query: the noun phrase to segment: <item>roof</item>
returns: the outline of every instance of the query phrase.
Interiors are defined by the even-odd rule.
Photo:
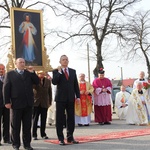
[[[135,80],[136,79],[124,79],[123,81],[123,85],[126,86],[133,86],[133,84]]]
[[[128,86],[132,87],[134,82],[136,79],[123,79],[123,81],[121,80],[112,80],[113,87],[114,86],[122,86],[120,85]]]

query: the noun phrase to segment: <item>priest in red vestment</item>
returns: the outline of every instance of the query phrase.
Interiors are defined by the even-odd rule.
[[[97,122],[101,125],[106,124],[111,124],[112,119],[111,102],[111,92],[112,86],[111,82],[108,78],[104,77],[105,70],[104,72],[103,68],[100,68],[98,75],[98,79],[97,77],[93,82],[94,92],[94,106],[95,118],[95,122]]]
[[[92,94],[94,90],[93,86],[89,83],[90,82],[85,81],[85,74],[81,73],[79,76],[79,80],[78,83],[79,81],[80,97],[80,104],[77,100],[75,103],[75,123],[79,125],[77,126],[89,126],[89,125],[91,121],[92,104]]]

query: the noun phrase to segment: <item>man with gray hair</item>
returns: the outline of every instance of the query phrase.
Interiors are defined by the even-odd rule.
[[[18,150],[21,145],[20,136],[20,130],[22,125],[22,137],[23,145],[25,150],[33,150],[33,149],[30,144],[31,142],[31,129],[32,113],[32,109],[34,100],[33,95],[33,84],[39,84],[39,79],[35,72],[33,67],[28,65],[28,69],[25,69],[25,60],[22,58],[18,58],[16,61],[16,69],[10,71],[6,73],[4,81],[3,89],[3,93],[4,103],[6,108],[10,109],[11,113],[11,137],[13,149]]]
[[[149,81],[145,78],[145,74],[144,71],[140,71],[139,76],[139,78],[138,79],[134,81],[133,88],[134,89],[135,89],[138,82],[144,83],[142,82],[147,82]]]

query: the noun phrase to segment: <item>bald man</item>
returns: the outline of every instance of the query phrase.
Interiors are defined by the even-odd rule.
[[[137,84],[137,83],[142,82],[140,83],[147,82],[148,84],[148,80],[145,78],[145,74],[144,71],[140,71],[139,76],[139,78],[138,79],[134,81],[133,88],[134,90],[136,88]]]
[[[34,70],[32,66],[29,66],[27,71],[25,68],[25,60],[22,58],[18,58],[16,61],[16,69],[14,70],[9,71],[6,75],[4,81],[3,90],[3,94],[5,107],[11,110],[11,135],[12,145],[15,150],[19,150],[20,144],[21,146],[20,139],[20,133],[21,123],[22,125],[22,138],[24,149],[29,150],[33,150],[33,149],[30,144],[31,142],[31,127],[32,113],[33,101],[34,103],[33,94],[33,84],[39,84],[39,79]]]
[[[143,84],[141,82],[137,82],[136,87],[132,92],[128,102],[128,108],[127,112],[126,121],[128,124],[136,124],[144,126],[142,125],[148,125],[150,120],[150,103],[149,105],[150,99],[145,89],[143,89]]]

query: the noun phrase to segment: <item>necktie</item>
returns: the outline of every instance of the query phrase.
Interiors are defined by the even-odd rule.
[[[22,69],[19,73],[21,78],[23,79],[24,77],[24,71]]]
[[[22,70],[18,73],[22,75],[24,72],[23,70]]]
[[[68,74],[66,67],[64,71],[67,81],[69,77]]]
[[[41,85],[43,85],[43,79],[41,79]]]
[[[4,77],[2,76],[0,76],[0,80],[3,82]]]

